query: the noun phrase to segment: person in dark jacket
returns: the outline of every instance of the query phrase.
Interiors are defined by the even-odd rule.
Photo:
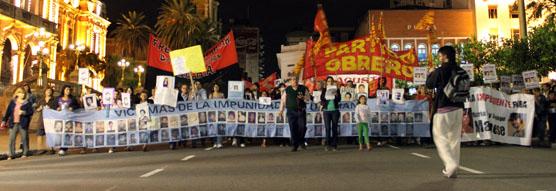
[[[28,140],[28,128],[34,111],[33,104],[29,99],[28,94],[23,88],[20,87],[15,90],[14,97],[10,102],[3,117],[1,126],[6,127],[4,126],[8,125],[10,129],[9,134],[9,155],[8,160],[14,159],[15,155],[15,146],[16,138],[18,131],[21,135],[21,142],[23,145],[23,149],[22,158],[27,157],[29,149]]]
[[[540,88],[537,88],[533,89],[533,94],[535,98],[535,113],[533,123],[533,135],[538,138],[539,141],[537,145],[542,147],[546,147],[551,144],[549,144],[545,143],[545,136],[549,110],[549,103],[547,99],[542,93]]]
[[[327,151],[331,149],[336,152],[338,140],[338,126],[340,114],[339,109],[339,104],[341,97],[340,90],[335,85],[334,79],[329,76],[326,80],[326,85],[323,89],[320,97],[320,101],[322,108],[324,117],[324,121],[326,132],[326,141],[325,150]],[[332,97],[326,96],[328,89],[335,92],[332,92]],[[334,91],[333,87],[335,87],[335,91]]]
[[[436,90],[436,96],[434,99],[434,106],[433,111],[435,111],[433,118],[433,133],[434,141],[440,157],[443,162],[445,167],[442,171],[443,175],[449,178],[456,178],[456,172],[459,166],[460,154],[460,144],[464,103],[454,103],[446,96],[443,90],[448,83],[454,72],[464,70],[456,64],[455,57],[456,53],[454,48],[450,46],[444,46],[438,50],[438,51],[442,65],[428,75],[426,82],[427,88]]]

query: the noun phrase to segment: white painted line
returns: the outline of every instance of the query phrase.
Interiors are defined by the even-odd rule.
[[[203,150],[208,151],[213,150],[215,148],[213,147],[208,147],[210,148],[206,148]]]
[[[106,191],[112,191],[118,187],[115,185],[105,190]]]
[[[477,174],[484,174],[484,172],[477,170],[469,168],[463,166],[459,166],[459,169],[472,173]]]
[[[430,159],[431,157],[421,154],[417,153],[410,153],[413,155],[421,158]]]
[[[161,169],[156,169],[140,176],[140,178],[147,178],[160,172],[164,170],[163,168],[159,168]]]
[[[401,148],[388,144],[389,147],[396,149],[400,149]]]
[[[180,160],[182,161],[186,161],[191,159],[195,157],[195,155],[190,155],[182,159]]]

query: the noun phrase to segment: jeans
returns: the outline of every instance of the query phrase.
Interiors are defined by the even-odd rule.
[[[289,121],[289,125],[291,137],[292,147],[297,148],[302,145],[304,146],[306,129],[306,113],[303,109],[303,111],[298,111],[288,110],[287,112],[287,116]]]
[[[28,130],[21,127],[21,125],[16,123],[10,130],[9,133],[9,151],[10,157],[14,157],[16,153],[15,152],[15,145],[17,133],[19,132],[21,136],[21,142],[23,146],[23,151],[22,155],[25,156],[28,154],[29,147],[28,142]]]
[[[548,117],[549,127],[549,137],[550,143],[554,143],[556,140],[556,113],[550,113]]]
[[[341,113],[337,110],[333,111],[324,111],[323,113],[324,117],[324,121],[326,133],[326,141],[328,146],[336,148],[337,147],[338,137],[338,126],[340,114]]]

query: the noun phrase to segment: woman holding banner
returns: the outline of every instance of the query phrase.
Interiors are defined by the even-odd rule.
[[[220,93],[220,86],[216,83],[215,83],[212,88],[213,91],[208,95],[209,99],[225,99],[224,95],[221,91]],[[216,136],[214,140],[212,141],[215,141],[213,148],[221,148],[223,147],[222,142],[222,137],[220,136]]]
[[[335,152],[337,148],[338,136],[338,126],[340,114],[339,109],[339,103],[341,100],[341,96],[340,91],[335,85],[334,80],[330,75],[326,80],[326,84],[322,91],[323,92],[320,97],[321,101],[320,100],[322,110],[324,115],[324,121],[326,132],[326,140],[325,151],[331,149]]]
[[[71,112],[72,111],[76,110],[79,106],[77,101],[73,95],[72,96],[72,91],[71,87],[66,85],[62,89],[60,96],[56,99],[57,101],[56,107],[58,111],[67,110]],[[61,156],[64,156],[67,150],[67,148],[61,147],[58,154]]]
[[[281,99],[280,106],[279,115],[283,116],[284,109],[287,108],[287,114],[289,125],[292,145],[293,147],[291,151],[296,152],[300,146],[305,150],[304,140],[306,129],[306,104],[310,99],[310,94],[307,88],[303,85],[299,85],[297,77],[292,77],[290,80],[290,85],[285,89],[285,93],[283,94]]]

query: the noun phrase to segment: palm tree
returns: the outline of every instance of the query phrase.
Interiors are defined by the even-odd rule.
[[[529,20],[535,19],[542,18],[543,14],[548,11],[549,12],[547,18],[548,21],[552,21],[553,22],[556,18],[556,0],[535,0],[537,1],[532,1],[527,5],[527,9],[532,11],[532,13],[530,17],[529,16]]]
[[[194,35],[199,32],[199,26],[201,22],[196,13],[195,5],[188,0],[167,0],[161,7],[156,25],[156,34],[173,50],[187,47],[195,44]]]
[[[122,57],[132,57],[138,59],[142,59],[146,58],[146,54],[147,46],[149,42],[149,36],[152,31],[151,27],[147,26],[145,23],[145,16],[142,12],[131,11],[125,14],[122,14],[121,18],[118,20],[116,29],[112,31],[111,35],[115,38],[116,42],[116,47],[120,52]]]
[[[211,19],[205,19],[199,23],[199,30],[193,35],[194,43],[202,46],[203,50],[207,50],[213,46],[219,39],[220,38],[218,28],[218,23],[210,20]]]

